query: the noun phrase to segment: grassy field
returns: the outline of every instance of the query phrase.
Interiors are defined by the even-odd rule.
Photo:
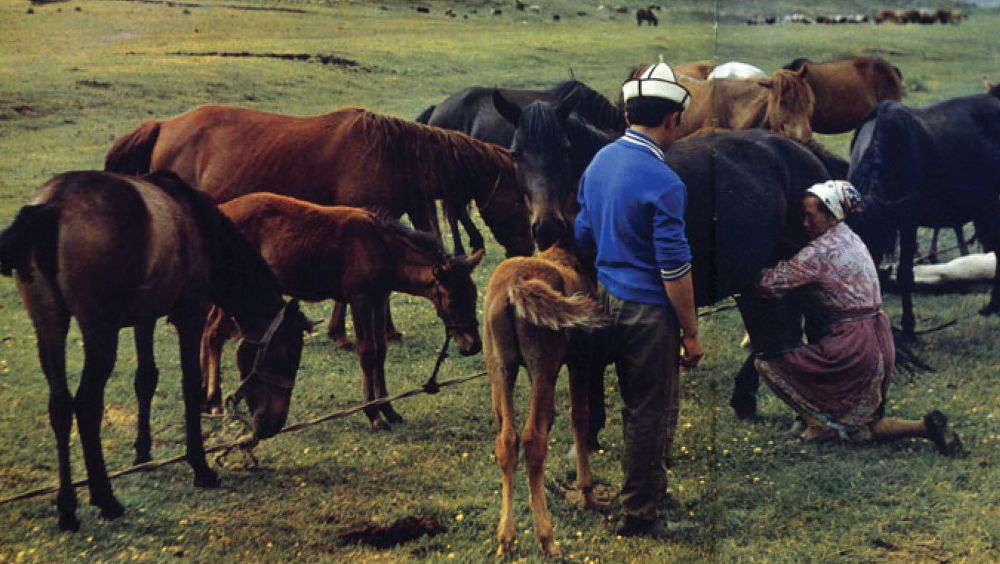
[[[629,66],[664,55],[668,61],[740,59],[771,71],[799,55],[823,60],[849,54],[877,53],[903,69],[908,104],[919,105],[981,91],[984,76],[1000,79],[999,14],[981,11],[959,26],[712,26],[715,2],[690,2],[661,16],[660,27],[637,29],[633,18],[597,12],[597,1],[552,0],[540,14],[514,12],[509,2],[425,3],[432,13],[418,15],[407,2],[201,2],[195,5],[126,1],[76,1],[32,6],[23,1],[0,0],[0,224],[6,224],[43,181],[61,170],[100,168],[111,139],[146,118],[170,116],[202,103],[228,103],[288,113],[315,114],[351,104],[407,118],[469,84],[548,87],[572,74],[612,98]],[[924,337],[921,352],[937,373],[895,378],[887,413],[915,419],[935,407],[948,414],[971,454],[963,460],[943,459],[924,441],[859,446],[802,444],[783,433],[792,421],[791,411],[764,390],[760,421],[736,421],[727,405],[732,377],[744,354],[737,346],[743,330],[735,311],[724,312],[701,322],[707,354],[700,368],[683,374],[683,405],[670,482],[675,503],[662,509],[666,518],[692,525],[666,542],[616,539],[617,513],[584,514],[559,495],[569,470],[566,386],[562,380],[548,468],[550,503],[564,555],[570,560],[663,562],[1000,561],[1000,345],[1000,321],[975,316],[986,296],[917,296],[918,329],[958,317],[958,327]],[[499,470],[492,455],[494,433],[487,382],[482,379],[396,404],[408,422],[376,435],[361,414],[273,439],[259,446],[260,469],[223,469],[220,490],[194,490],[190,469],[180,464],[113,482],[127,515],[113,522],[101,522],[81,489],[80,533],[59,534],[52,497],[0,506],[0,562],[77,560],[376,561],[421,560],[479,562],[493,557],[499,501]],[[34,349],[34,334],[11,279],[0,279],[0,499],[56,481],[54,438],[47,422],[47,391]],[[359,370],[352,354],[331,352],[325,335],[317,332],[307,340],[289,423],[351,405],[360,399]],[[414,388],[430,374],[442,329],[429,304],[403,296],[392,300],[404,343],[390,347],[387,371],[391,392]],[[136,356],[127,330],[107,393],[103,440],[109,469],[130,464],[136,411],[131,376]],[[162,322],[155,343],[162,378],[153,406],[154,458],[175,455],[184,448],[175,332]],[[382,551],[338,544],[334,533],[357,522],[387,523],[411,514],[432,515],[448,532]],[[604,435],[606,450],[594,459],[597,478],[613,488],[620,485],[620,422],[614,377],[607,378],[611,419]],[[778,3],[719,2],[723,14],[752,15],[762,10],[824,12],[870,11],[863,2],[830,2],[828,10]],[[519,557],[538,560],[522,478],[518,483]],[[455,357],[444,378],[482,371],[483,359]],[[82,363],[80,335],[74,327],[67,347],[73,386]],[[487,259],[475,275],[481,289],[502,256],[490,238]],[[339,56],[341,64],[296,61],[264,56],[293,53]],[[831,149],[845,155],[850,135],[823,137]],[[227,439],[214,421],[205,422],[209,444]],[[74,473],[83,477],[82,456],[74,433]],[[306,312],[317,320],[326,316],[329,304],[314,304]],[[899,300],[889,295],[886,308],[898,318]],[[209,55],[222,52],[254,54],[240,58]],[[227,357],[227,384],[233,381],[232,357]],[[442,15],[452,5],[457,18]]]

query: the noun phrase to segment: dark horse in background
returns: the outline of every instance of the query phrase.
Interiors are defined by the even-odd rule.
[[[435,201],[440,199],[447,214],[461,216],[472,198],[476,201],[481,215],[509,256],[532,254],[534,245],[529,232],[527,212],[508,151],[462,134],[352,108],[312,117],[290,116],[234,107],[203,106],[169,119],[148,121],[117,139],[106,156],[105,169],[128,173],[169,170],[203,189],[218,203],[252,192],[274,192],[323,205],[341,205],[384,209],[396,218],[406,213],[415,228],[440,236]],[[350,347],[344,331],[344,307],[337,306],[328,331],[337,347]],[[482,236],[472,246],[482,247]]]
[[[155,321],[166,314],[177,330],[180,349],[188,462],[194,471],[196,487],[218,487],[218,477],[206,462],[200,422],[201,391],[198,344],[209,306],[213,301],[235,319],[247,336],[239,348],[239,370],[246,381],[243,390],[253,417],[254,438],[269,438],[281,429],[287,416],[307,323],[294,300],[286,304],[277,280],[258,253],[204,195],[169,172],[138,178],[102,172],[71,172],[54,177],[42,186],[32,205],[22,208],[12,225],[0,235],[0,272],[8,276],[16,269],[18,289],[35,328],[40,361],[49,386],[49,419],[56,436],[60,486],[57,501],[60,530],[78,530],[76,493],[72,484],[69,437],[75,412],[89,481],[90,503],[100,508],[103,519],[115,519],[125,511],[113,495],[103,456],[100,435],[105,386],[116,361],[119,329],[134,326],[138,366],[134,379],[139,406],[136,446],[136,462],[150,461],[150,406],[159,378],[152,351]],[[83,337],[85,360],[78,391],[72,396],[66,383],[65,344],[70,321],[75,316]]]
[[[900,262],[897,278],[903,309],[901,325],[905,336],[914,336],[915,322],[912,302],[913,266],[918,226],[943,227],[973,222],[985,252],[1000,252],[1000,99],[987,93],[948,100],[925,108],[910,108],[896,102],[881,102],[869,115],[852,140],[849,179],[864,196],[863,212],[851,215],[850,225],[867,244],[877,262],[894,248],[898,233]],[[1000,276],[994,279],[989,303],[979,311],[983,315],[1000,314]]]
[[[735,294],[756,351],[776,349],[802,338],[801,311],[795,307],[783,307],[778,320],[750,293],[762,269],[792,256],[810,240],[802,225],[801,197],[807,187],[831,178],[826,166],[809,148],[768,130],[752,129],[695,135],[675,142],[667,154],[667,162],[686,183],[689,204],[685,216],[687,238],[691,247],[695,299],[698,306],[706,306]],[[532,207],[546,201],[550,210],[578,210],[575,191],[582,172],[599,149],[615,139],[573,114],[560,115],[549,103],[535,102],[523,110],[496,94],[495,101],[499,112],[517,126],[512,151],[519,174],[528,191]],[[750,355],[734,390],[734,406],[741,415],[755,410],[756,379]],[[591,445],[603,423],[603,386],[599,378],[590,381]],[[564,217],[551,217],[553,225],[564,221]]]
[[[428,233],[407,228],[394,218],[354,207],[318,205],[270,193],[256,193],[237,198],[218,206],[261,254],[273,271],[286,294],[309,301],[336,299],[350,304],[357,340],[357,355],[362,371],[363,397],[366,402],[388,396],[384,368],[386,352],[385,313],[390,292],[397,291],[425,298],[433,304],[446,329],[463,355],[477,354],[481,348],[476,312],[477,290],[470,273],[485,255],[481,248],[468,258],[447,256],[439,240]],[[221,379],[219,359],[225,340],[239,336],[228,317],[216,308],[206,327],[201,345],[208,392],[205,399],[210,406],[221,408]],[[403,420],[388,402],[365,410],[374,428],[382,429]]]

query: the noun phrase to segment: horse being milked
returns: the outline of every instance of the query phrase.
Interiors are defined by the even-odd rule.
[[[426,298],[432,302],[448,333],[455,341],[462,355],[477,354],[481,347],[476,312],[477,291],[470,273],[484,256],[484,250],[477,250],[470,258],[446,256],[440,242],[428,233],[409,229],[393,218],[353,207],[322,206],[270,193],[255,193],[237,198],[221,205],[220,209],[264,257],[286,294],[308,301],[336,299],[350,304],[357,340],[357,354],[362,371],[363,397],[366,402],[388,396],[384,368],[386,351],[385,314],[390,292],[396,291]],[[226,314],[214,309],[201,340],[208,404],[219,405],[221,380],[219,358],[226,340],[239,336]],[[389,403],[365,410],[374,428],[387,428],[388,424],[379,416],[380,410],[390,424],[403,421]]]
[[[218,487],[218,477],[206,462],[200,424],[201,395],[198,343],[211,301],[234,317],[247,336],[239,350],[239,366],[257,440],[270,437],[281,429],[287,416],[307,323],[294,300],[285,304],[278,282],[258,253],[202,193],[168,172],[137,179],[117,174],[87,171],[60,174],[42,185],[33,203],[21,209],[12,225],[0,235],[0,272],[10,276],[16,269],[17,287],[35,328],[42,368],[49,385],[49,419],[56,436],[60,486],[57,502],[60,530],[79,530],[70,465],[70,432],[75,412],[89,481],[90,503],[99,507],[103,518],[112,520],[125,512],[113,494],[103,458],[100,433],[105,385],[115,364],[120,328],[134,326],[138,365],[134,380],[139,404],[136,462],[150,461],[150,407],[159,377],[153,356],[153,333],[156,320],[165,315],[177,330],[180,347],[188,462],[194,471],[196,487]],[[82,333],[85,358],[80,384],[74,398],[67,385],[65,348],[70,319],[75,317]]]
[[[465,135],[354,108],[308,117],[284,115],[234,107],[202,106],[170,119],[148,121],[117,139],[106,155],[105,169],[128,173],[168,170],[201,187],[219,203],[248,193],[276,191],[291,197],[324,205],[344,205],[385,210],[396,218],[406,213],[415,228],[440,236],[435,201],[441,200],[447,216],[460,218],[471,238],[473,249],[483,248],[483,239],[468,218],[467,205],[475,199],[481,216],[509,256],[531,255],[534,250],[528,224],[527,211],[507,149]],[[350,348],[343,327],[344,313],[342,306],[333,316],[328,332],[338,348]],[[455,236],[456,254],[464,254],[460,237]]]
[[[849,224],[865,242],[877,263],[893,248],[898,234],[900,257],[898,287],[902,300],[902,330],[912,338],[915,327],[912,298],[913,266],[918,226],[947,227],[973,221],[980,241],[987,253],[1000,250],[1000,99],[990,94],[980,94],[948,100],[925,108],[910,108],[893,101],[880,102],[852,138],[849,179],[864,197],[862,211],[849,217]],[[984,315],[1000,313],[1000,278],[994,278],[990,300],[979,312]]]

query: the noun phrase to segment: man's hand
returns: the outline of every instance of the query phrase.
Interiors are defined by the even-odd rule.
[[[702,348],[697,335],[690,336],[685,334],[682,338],[681,358],[680,362],[683,367],[688,368],[692,368],[696,367],[703,356]]]

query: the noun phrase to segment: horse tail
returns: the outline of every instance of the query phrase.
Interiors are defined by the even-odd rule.
[[[12,276],[14,269],[18,270],[20,277],[27,282],[31,281],[27,266],[32,253],[41,247],[46,256],[37,258],[40,265],[55,266],[54,245],[49,254],[46,242],[52,240],[57,234],[59,214],[58,209],[46,204],[25,206],[21,209],[11,225],[0,234],[0,275]]]
[[[157,142],[160,131],[161,123],[155,120],[150,120],[143,123],[134,130],[123,135],[116,139],[106,155],[104,171],[123,173],[131,175],[139,175],[151,172],[151,159],[153,150]]]
[[[429,124],[429,120],[434,110],[436,109],[436,105],[431,105],[422,112],[415,118],[415,122],[423,124]]]
[[[514,307],[517,317],[524,319],[533,325],[557,331],[566,328],[598,328],[607,325],[607,318],[600,304],[590,297],[578,292],[568,297],[553,289],[549,284],[537,279],[521,280],[509,288],[508,295],[510,302]]]
[[[795,72],[784,70],[778,70],[770,78],[772,85],[767,106],[767,121],[770,128],[774,131],[801,142],[806,142],[811,139],[812,132],[809,124],[814,110],[815,102],[815,96],[812,90],[802,77]]]

